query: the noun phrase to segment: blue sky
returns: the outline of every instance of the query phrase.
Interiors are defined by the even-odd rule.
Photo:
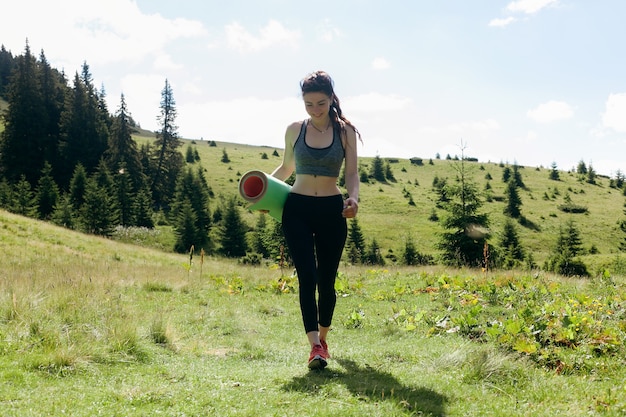
[[[619,0],[424,1],[420,0],[255,0],[203,1],[121,0],[24,0],[13,2],[0,27],[0,42],[15,54],[22,54],[27,40],[35,55],[43,49],[49,62],[72,77],[87,61],[97,87],[104,86],[111,112],[117,110],[122,92],[132,115],[144,128],[156,129],[161,94],[166,78],[172,86],[178,112],[177,123],[181,137],[284,147],[284,130],[289,123],[306,117],[299,91],[299,80],[313,70],[324,69],[332,75],[344,112],[362,132],[364,142],[358,152],[364,156],[433,158],[464,154],[483,161],[517,163],[521,165],[549,167],[554,161],[561,170],[573,169],[581,159],[601,174],[626,173],[626,57],[624,53],[626,2]]]

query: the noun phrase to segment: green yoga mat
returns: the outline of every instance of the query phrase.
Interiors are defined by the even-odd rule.
[[[246,173],[242,176],[239,182],[239,193],[247,202],[253,203],[247,208],[251,210],[267,210],[272,218],[280,222],[282,219],[283,206],[291,189],[290,185],[276,178],[261,171],[254,170]]]

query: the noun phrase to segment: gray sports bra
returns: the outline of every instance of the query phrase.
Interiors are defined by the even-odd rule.
[[[294,145],[294,154],[295,158],[296,174],[303,174],[335,177],[339,176],[345,153],[339,131],[333,129],[333,138],[332,142],[328,147],[322,148],[314,148],[309,146],[306,142],[306,131],[309,120],[304,120],[298,137]]]

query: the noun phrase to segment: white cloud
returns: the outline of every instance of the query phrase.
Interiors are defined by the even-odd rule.
[[[318,38],[325,42],[331,42],[342,35],[342,33],[337,27],[333,26],[329,19],[326,19],[317,26],[317,30]]]
[[[233,22],[225,27],[228,46],[241,52],[257,52],[261,50],[269,48],[275,45],[286,45],[297,49],[300,32],[296,30],[290,30],[286,28],[279,22],[275,20],[271,20],[266,26],[260,29],[258,37],[252,34],[238,22]]]
[[[500,18],[493,19],[489,22],[488,26],[495,27],[504,27],[516,21],[517,20],[513,17],[507,17],[509,18],[505,18],[499,19]]]
[[[556,4],[559,0],[517,0],[519,1],[514,1],[508,4],[507,10],[511,12],[519,12],[527,14],[533,14],[548,6],[552,4]]]
[[[556,121],[570,119],[573,115],[574,112],[571,106],[565,102],[552,100],[542,104],[533,109],[532,109],[527,112],[528,117],[539,123],[548,123]]]
[[[24,46],[27,38],[32,51],[37,55],[42,48],[48,57],[54,57],[50,64],[70,72],[77,71],[85,60],[89,65],[122,62],[139,63],[145,56],[158,56],[166,45],[176,39],[205,36],[206,32],[202,24],[198,21],[186,19],[167,19],[158,14],[144,15],[133,0],[95,0],[90,2],[88,8],[81,0],[61,0],[53,2],[26,0],[12,4],[11,18],[3,21],[1,34],[5,45]]]
[[[374,70],[383,70],[387,69],[391,67],[391,65],[385,58],[381,57],[378,57],[373,60],[371,65]]]
[[[602,117],[602,122],[604,127],[612,129],[617,132],[623,133],[626,132],[626,93],[621,93],[617,94],[610,94],[605,106],[605,111]]]

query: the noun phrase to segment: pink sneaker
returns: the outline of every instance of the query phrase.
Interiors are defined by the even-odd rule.
[[[312,348],[309,359],[308,364],[309,369],[324,369],[327,365],[328,354],[326,349],[321,345],[316,345]]]
[[[331,357],[330,352],[329,354],[328,346],[325,340],[320,339],[320,342],[322,347],[325,351],[326,353],[326,357],[327,359]]]

